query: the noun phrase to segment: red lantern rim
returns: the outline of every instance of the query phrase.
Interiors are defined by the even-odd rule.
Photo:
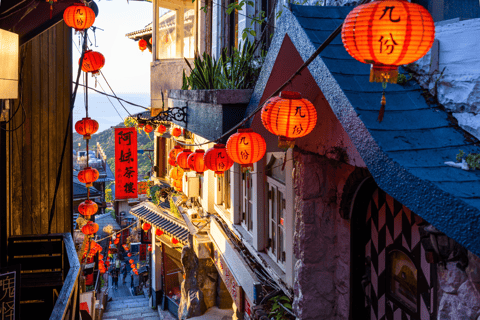
[[[280,93],[280,97],[284,99],[302,99],[302,97],[300,93],[295,91],[283,91]]]

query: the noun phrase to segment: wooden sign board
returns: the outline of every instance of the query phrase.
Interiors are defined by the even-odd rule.
[[[224,282],[226,287],[239,311],[242,312],[244,311],[244,293],[242,287],[238,283],[233,274],[224,260],[219,251],[215,247],[214,252],[214,257],[213,259],[216,267],[221,277]]]
[[[0,269],[0,319],[4,320],[16,320],[20,319],[19,311],[20,291],[20,265],[16,266],[10,267]]]

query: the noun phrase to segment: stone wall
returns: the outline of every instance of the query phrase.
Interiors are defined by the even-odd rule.
[[[294,156],[295,163],[294,172],[296,227],[294,238],[294,254],[298,260],[295,266],[294,300],[293,307],[298,319],[306,320],[315,319],[349,319],[350,232],[350,226],[348,221],[341,218],[339,212],[343,186],[348,177],[355,167],[334,161],[318,155],[313,154],[301,153],[296,149]]]

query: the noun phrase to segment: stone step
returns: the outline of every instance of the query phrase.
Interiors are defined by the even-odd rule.
[[[144,295],[140,295],[136,296],[128,295],[129,296],[125,296],[113,297],[114,300],[122,300],[139,299],[145,299],[145,296]]]
[[[158,316],[158,312],[147,307],[137,307],[135,308],[129,308],[117,309],[105,312],[103,315],[102,319],[113,319],[117,318],[128,319],[128,316],[133,315],[138,316],[136,317],[145,316]]]
[[[148,309],[150,308],[148,302],[149,301],[133,302],[126,303],[122,301],[123,302],[109,302],[107,305],[107,312],[115,310],[122,310],[126,308],[141,308]]]

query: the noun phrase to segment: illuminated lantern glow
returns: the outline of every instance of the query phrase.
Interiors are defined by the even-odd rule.
[[[82,233],[86,235],[92,235],[98,232],[99,228],[98,224],[91,222],[93,221],[88,221],[86,225],[81,229]]]
[[[91,187],[93,183],[94,182],[99,178],[99,174],[98,170],[95,169],[90,167],[86,167],[78,173],[78,177],[79,181],[86,184],[86,187]]]
[[[172,178],[174,180],[181,180],[183,176],[184,172],[181,168],[177,167],[175,167],[171,169],[169,173],[170,178]]]
[[[180,179],[174,180],[173,181],[173,185],[175,188],[182,189],[182,182],[181,177]]]
[[[177,165],[175,159],[171,158],[170,159],[169,157],[168,162],[171,166],[176,166]]]
[[[188,164],[190,169],[195,171],[198,174],[203,174],[203,172],[207,170],[204,159],[205,154],[205,150],[201,149],[196,149],[195,152],[189,155],[187,161]]]
[[[76,122],[75,127],[76,132],[81,135],[82,135],[84,140],[87,140],[91,138],[91,135],[97,132],[99,128],[99,125],[97,121],[88,117],[86,117]]]
[[[120,240],[121,239],[117,238],[114,240],[114,244],[117,245],[119,244]]]
[[[153,131],[153,127],[151,125],[147,124],[146,126],[145,124],[144,131],[147,133],[149,133]]]
[[[138,44],[139,48],[142,52],[147,48],[147,41],[143,39],[140,39]]]
[[[269,99],[262,109],[261,115],[262,123],[267,130],[275,135],[279,136],[279,142],[278,146],[281,148],[293,148],[296,139],[304,136],[310,133],[316,125],[317,119],[317,113],[315,108],[311,102],[306,99],[302,99],[300,93],[289,91],[282,91],[279,96]]]
[[[181,135],[182,131],[180,128],[175,127],[175,128],[172,129],[172,136],[177,137],[179,137]]]
[[[130,264],[133,264],[134,262],[133,258],[132,260],[131,258],[129,261]]]
[[[188,157],[193,153],[192,151],[188,149],[184,149],[183,151],[178,154],[176,158],[176,162],[180,168],[181,168],[186,172],[190,171],[190,167],[188,165]]]
[[[149,42],[151,45],[152,43],[152,37],[150,37]]]
[[[148,248],[149,253],[150,252],[152,252],[152,247],[150,245]]]
[[[144,128],[146,124],[145,122],[138,122],[138,127],[140,128]]]
[[[172,160],[176,161],[177,155],[184,150],[183,149],[183,148],[179,146],[175,146],[172,150],[170,150],[169,154],[169,158],[174,159]]]
[[[98,205],[93,201],[88,199],[78,205],[78,210],[81,215],[88,217],[94,215],[98,210]]]
[[[151,226],[152,225],[147,222],[146,222],[144,223],[143,223],[142,227],[143,231],[148,232],[146,231],[150,230]]]
[[[99,74],[99,70],[105,65],[105,60],[104,56],[100,53],[95,51],[90,50],[86,50],[88,51],[85,51],[84,58],[82,66],[82,71],[92,73],[92,75],[97,75]],[[79,62],[79,64],[81,59],[80,57]]]
[[[81,3],[80,3],[69,6],[65,10],[63,16],[64,21],[69,27],[73,28],[77,31],[82,31],[82,30],[90,28],[93,24],[95,20],[95,15],[94,11],[90,8]]]
[[[136,268],[134,271],[135,275],[138,275],[138,270]]]
[[[157,129],[157,132],[161,134],[162,136],[166,131],[167,130],[166,127],[164,125],[159,125]]]
[[[349,54],[357,60],[363,63],[371,64],[370,81],[396,83],[398,74],[397,66],[412,63],[424,56],[431,49],[435,36],[435,28],[433,20],[430,14],[423,6],[403,0],[378,0],[355,7],[347,16],[342,28],[342,41]]]
[[[101,254],[99,254],[99,260],[103,260],[104,256]]]
[[[156,235],[158,236],[162,236],[164,233],[164,231],[160,229],[156,229]]]
[[[128,253],[127,256],[130,257],[133,255],[130,253]]]
[[[133,269],[135,269],[135,264],[131,263],[130,267]]]
[[[171,240],[172,244],[178,244],[179,242],[176,238],[172,238],[172,242]]]
[[[229,156],[234,162],[239,163],[242,167],[242,173],[249,169],[253,169],[253,163],[257,162],[264,156],[266,149],[266,143],[262,136],[250,129],[240,129],[228,139],[226,149]]]
[[[204,158],[204,162],[206,167],[211,170],[214,171],[217,176],[223,176],[224,172],[230,168],[231,168],[234,162],[228,155],[224,144],[215,144],[213,148],[208,149],[205,153]]]

